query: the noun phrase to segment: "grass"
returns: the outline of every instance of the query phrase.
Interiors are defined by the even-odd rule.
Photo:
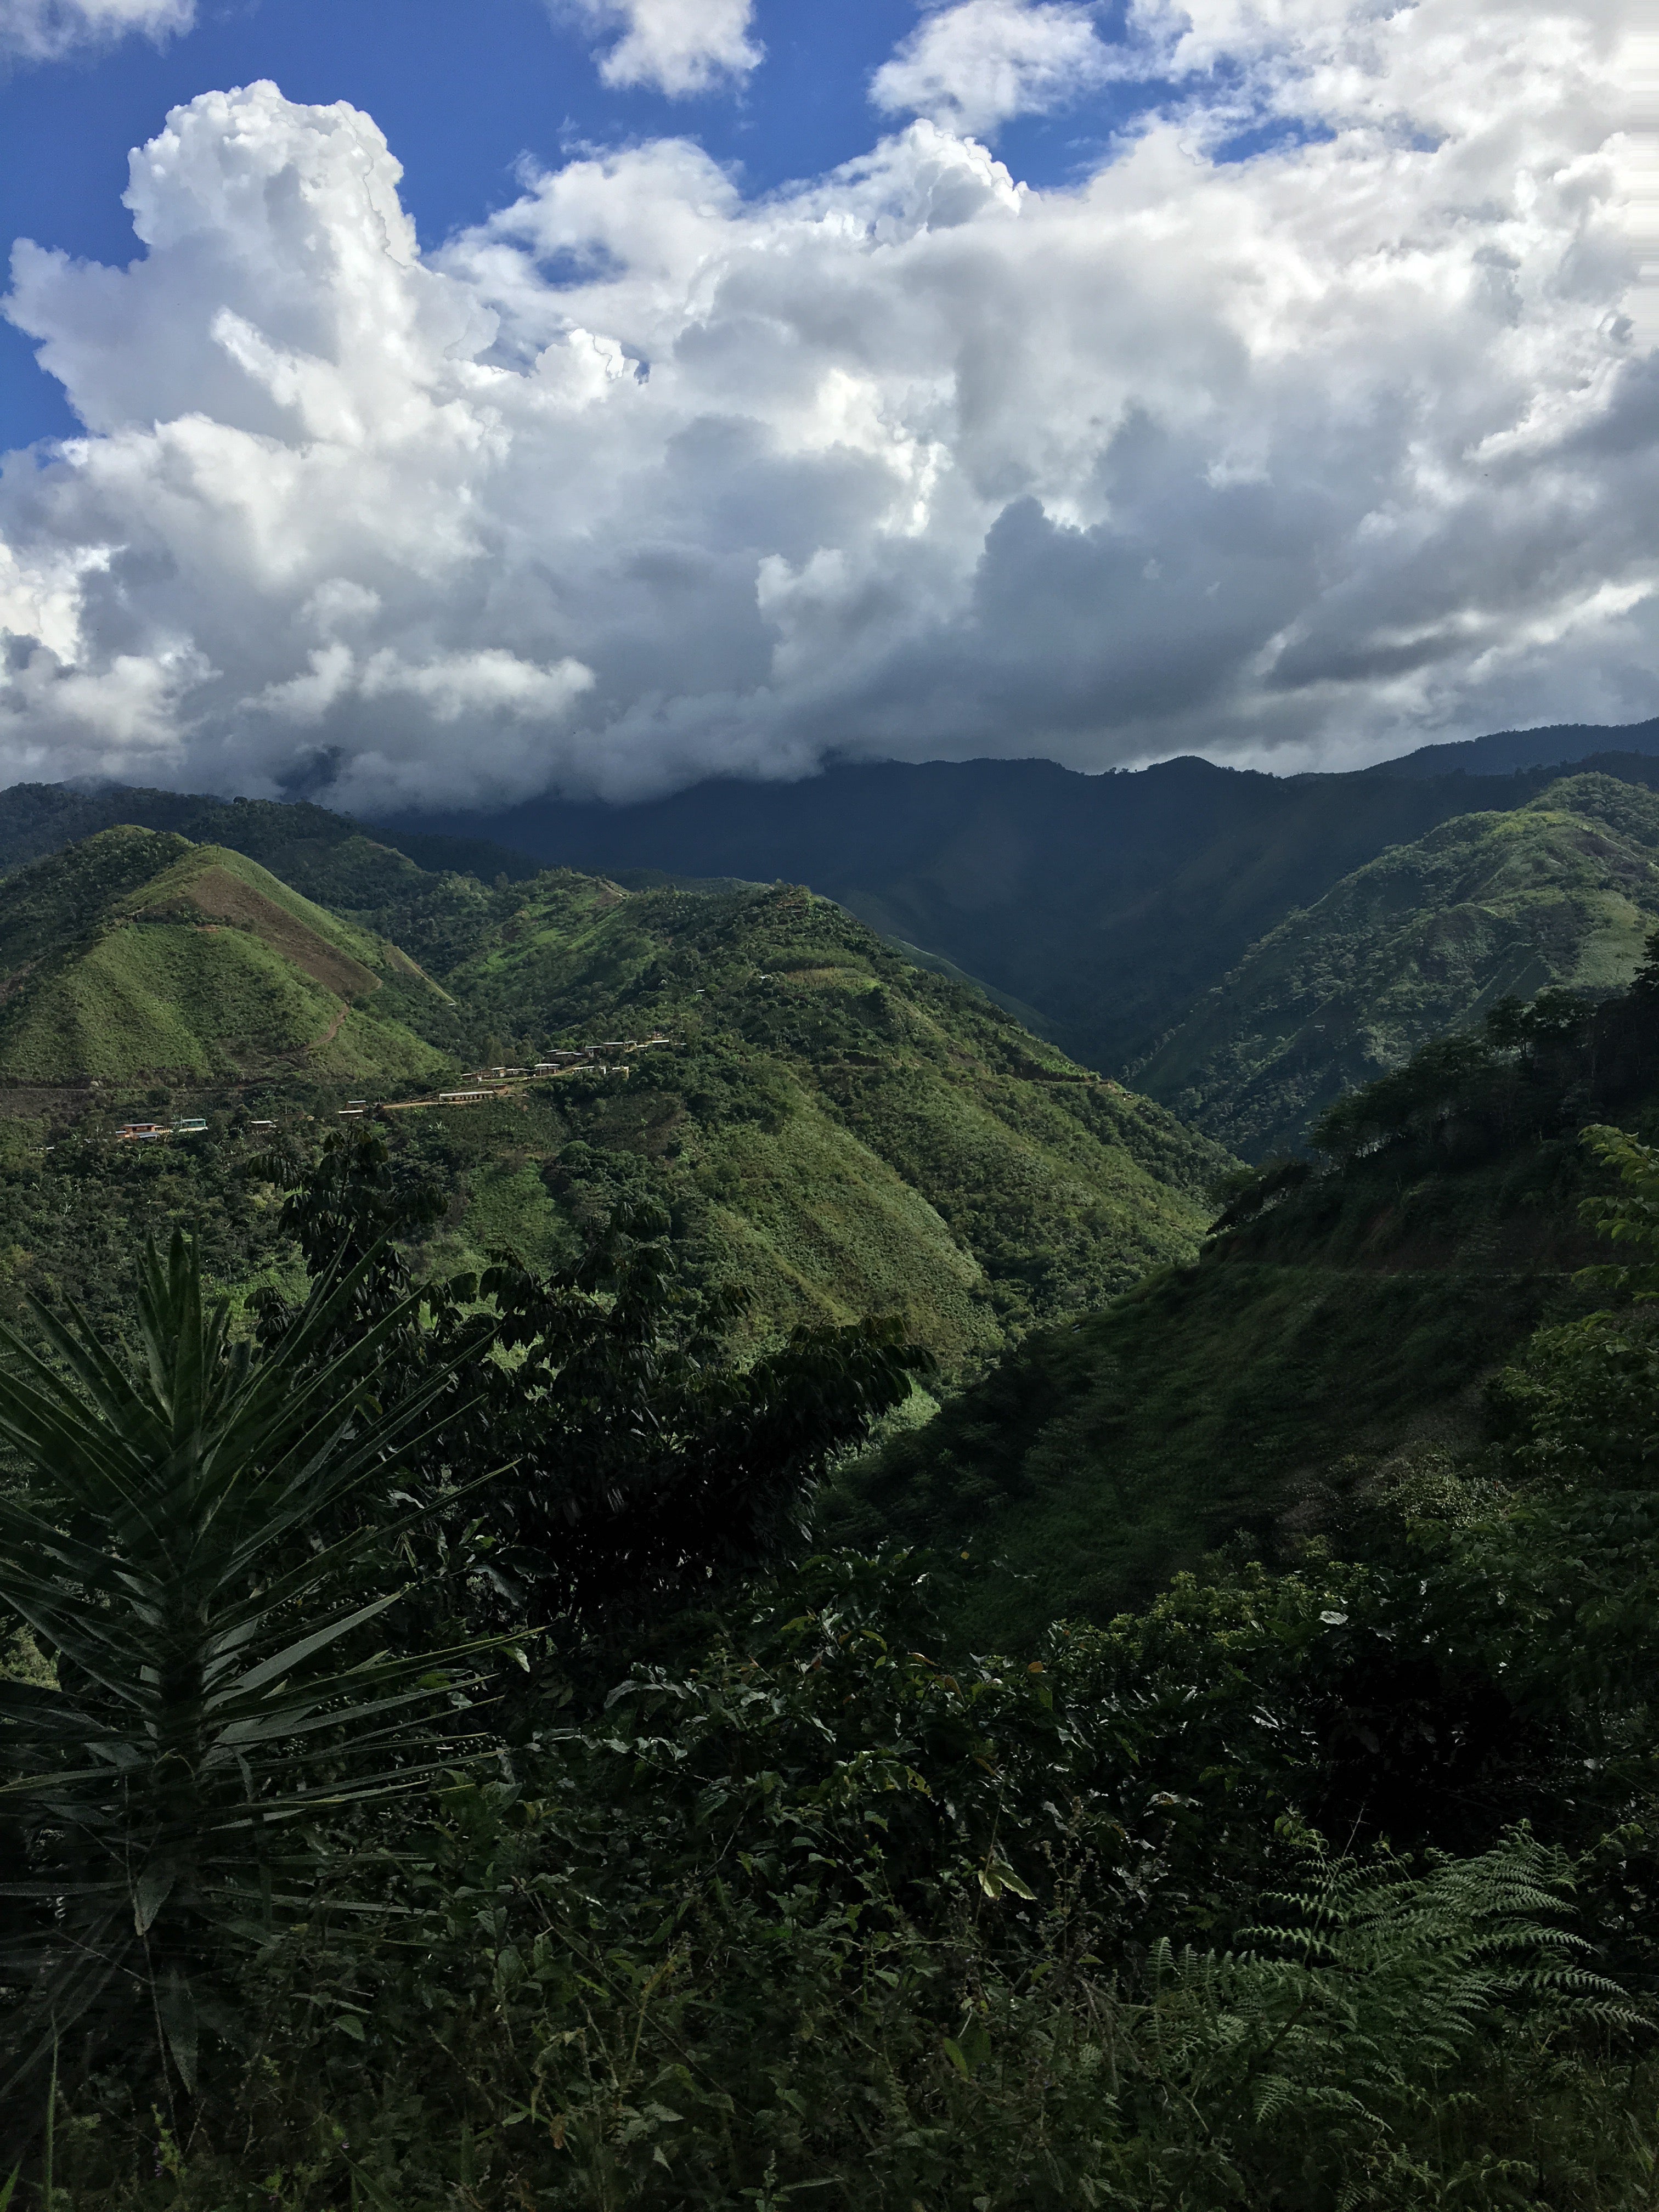
[[[448,1054],[417,1036],[399,1017],[422,996],[440,1008],[442,998],[402,963],[382,999],[383,946],[292,891],[244,855],[158,833],[118,828],[30,867],[0,890],[0,954],[9,957],[9,1000],[0,1028],[0,1080],[25,1084],[125,1083],[149,1078],[204,1083],[288,1062],[349,1078],[436,1076],[451,1064]]]

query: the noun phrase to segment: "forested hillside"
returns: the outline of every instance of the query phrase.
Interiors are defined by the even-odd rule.
[[[1085,776],[1038,761],[843,764],[797,785],[716,782],[632,807],[539,801],[479,823],[360,825],[316,805],[219,800],[156,791],[82,793],[27,785],[0,793],[0,866],[16,865],[122,819],[243,851],[306,896],[396,941],[423,963],[463,957],[445,920],[465,932],[479,920],[477,905],[453,895],[465,883],[507,892],[544,865],[567,865],[639,889],[668,882],[798,882],[833,898],[921,961],[976,981],[1019,1019],[1084,1064],[1127,1082],[1174,1032],[1205,1015],[1206,999],[1264,939],[1390,848],[1414,844],[1446,821],[1524,806],[1554,781],[1540,746],[1638,787],[1659,780],[1659,763],[1647,750],[1597,752],[1597,746],[1646,746],[1650,730],[1573,729],[1482,740],[1355,774],[1278,777],[1179,759],[1132,774]],[[1316,1031],[1302,1036],[1308,1062],[1285,1087],[1287,1099],[1364,1078],[1340,1051],[1319,1064]],[[1177,1052],[1176,1085],[1191,1091],[1193,1071]],[[1386,995],[1402,980],[1379,969],[1375,987]]]
[[[1607,993],[1629,982],[1659,907],[1659,796],[1601,774],[1564,779],[1510,812],[1464,814],[1370,862],[1263,937],[1138,1069],[1136,1079],[1181,1115],[1251,1159],[1300,1150],[1313,1120],[1340,1097],[1401,1065],[1428,1038],[1474,1022],[1502,996],[1528,998],[1554,984]]]
[[[377,836],[434,828],[477,832],[530,849],[543,861],[615,876],[639,868],[804,883],[844,902],[877,929],[929,950],[1037,1012],[1073,1057],[1121,1078],[1263,934],[1375,856],[1462,813],[1518,806],[1553,779],[1550,763],[1598,757],[1615,774],[1638,781],[1659,776],[1651,724],[1624,729],[1576,727],[1475,740],[1359,773],[1273,776],[1182,757],[1134,772],[1085,775],[1042,760],[840,763],[799,783],[715,781],[633,805],[607,805],[548,797],[496,815],[401,821]]]
[[[194,842],[225,845],[261,863],[306,895],[333,907],[355,907],[388,903],[429,872],[473,873],[489,882],[532,876],[538,865],[522,853],[484,840],[410,834],[392,843],[371,836],[349,818],[313,804],[225,799],[161,790],[110,785],[91,793],[59,785],[19,784],[0,792],[0,871],[9,872],[112,827],[131,825],[185,836]]]
[[[150,1222],[199,1225],[223,1266],[251,1284],[284,1262],[265,1214],[228,1192],[225,1148],[246,1152],[255,1120],[295,1142],[351,1098],[384,1103],[399,1153],[441,1179],[449,1198],[433,1249],[455,1272],[501,1247],[543,1266],[570,1261],[595,1222],[620,1203],[662,1206],[697,1282],[744,1285],[757,1341],[804,1320],[893,1315],[954,1374],[994,1353],[1012,1329],[1094,1303],[1197,1245],[1207,1186],[1228,1157],[1157,1107],[1066,1060],[975,991],[912,965],[835,905],[799,889],[636,892],[564,872],[489,889],[472,877],[423,875],[395,854],[327,843],[324,854],[359,901],[350,920],[327,912],[240,854],[131,827],[104,831],[0,883],[0,954],[12,988],[0,1024],[0,1095],[25,1121],[6,1150],[0,1237],[13,1253],[10,1294],[46,1286],[101,1304],[131,1270],[123,1256]],[[480,1061],[528,1067],[556,1048],[615,1039],[615,1052],[461,1109],[436,1104],[434,1091]],[[208,1127],[162,1159],[137,1158],[113,1133],[160,1110],[198,1115]]]
[[[1597,1303],[1577,1272],[1599,1255],[1579,1206],[1608,1182],[1577,1139],[1581,1124],[1609,1117],[1659,1134],[1659,992],[1651,960],[1632,990],[1598,1004],[1561,992],[1498,1004],[1474,1030],[1427,1044],[1403,1068],[1341,1101],[1316,1126],[1314,1158],[1242,1174],[1197,1266],[1160,1273],[1083,1321],[1033,1334],[924,1429],[905,1436],[848,1475],[826,1524],[843,1540],[973,1547],[988,1567],[969,1604],[979,1635],[1016,1639],[1057,1614],[1104,1619],[1230,1543],[1282,1560],[1316,1533],[1340,1545],[1376,1486],[1423,1478],[1492,1440],[1484,1382],[1541,1323],[1566,1322]]]

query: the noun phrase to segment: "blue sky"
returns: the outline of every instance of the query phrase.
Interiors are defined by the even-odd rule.
[[[918,20],[910,0],[757,0],[753,25],[765,58],[741,86],[674,100],[651,88],[609,88],[600,81],[592,28],[534,0],[205,0],[191,30],[158,41],[140,36],[10,69],[0,81],[0,240],[21,237],[114,265],[131,260],[137,247],[122,201],[129,150],[155,135],[169,109],[204,92],[270,78],[295,102],[350,101],[375,118],[404,169],[404,198],[427,247],[511,200],[524,157],[547,167],[577,147],[684,132],[738,170],[749,192],[825,171],[867,149],[879,123],[868,100],[870,76]],[[1040,185],[1063,181],[1097,158],[1115,126],[1146,100],[1142,87],[1089,92],[1056,113],[1016,116],[998,134],[997,151],[1021,177]],[[78,427],[59,386],[39,370],[27,339],[0,323],[0,450]],[[1121,9],[1095,11],[1108,38]]]
[[[623,799],[719,774],[799,777],[830,757],[1046,757],[1095,770],[1190,752],[1281,769],[1347,765],[1486,729],[1640,719],[1659,711],[1659,304],[1637,216],[1652,189],[1620,123],[1636,0],[0,0],[0,230],[17,243],[0,340],[0,781],[84,775],[255,794],[306,788],[349,809],[495,806],[550,788]]]

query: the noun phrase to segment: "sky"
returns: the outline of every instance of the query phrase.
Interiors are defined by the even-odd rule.
[[[90,777],[255,795],[308,795],[355,811],[501,806],[550,790],[626,800],[719,774],[793,779],[833,758],[1041,756],[1096,771],[1190,752],[1282,771],[1343,767],[1480,730],[1659,714],[1659,46],[1632,0],[0,0],[0,225],[11,248],[0,362],[0,781]]]

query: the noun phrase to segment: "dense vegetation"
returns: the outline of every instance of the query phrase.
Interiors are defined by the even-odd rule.
[[[1153,1274],[1127,1296],[1076,1322],[1033,1332],[925,1427],[904,1434],[842,1479],[825,1525],[844,1540],[967,1545],[998,1565],[965,1601],[965,1619],[983,1637],[1029,1636],[1054,1616],[1082,1610],[1097,1618],[1151,1595],[1173,1570],[1194,1567],[1207,1549],[1240,1540],[1280,1560],[1313,1533],[1340,1538],[1358,1498],[1486,1447],[1492,1431],[1482,1380],[1544,1322],[1566,1323],[1595,1301],[1577,1274],[1595,1255],[1577,1210],[1607,1179],[1577,1139],[1583,1123],[1614,1117],[1659,1139],[1659,1028],[1652,958],[1629,993],[1597,1001],[1561,989],[1492,1008],[1480,1028],[1425,1045],[1404,1068],[1336,1103],[1316,1127],[1316,1159],[1287,1159],[1224,1179],[1218,1229],[1194,1267]]]
[[[416,872],[391,903],[333,915],[236,853],[138,829],[112,829],[24,869],[0,887],[0,963],[15,986],[0,1017],[0,1074],[28,1115],[0,1144],[0,1237],[13,1252],[13,1288],[64,1288],[100,1304],[149,1228],[198,1220],[222,1277],[247,1287],[284,1261],[267,1203],[230,1188],[257,1119],[296,1134],[357,1093],[401,1103],[482,1060],[526,1065],[561,1044],[667,1033],[668,1042],[461,1114],[433,1109],[396,1115],[397,1143],[442,1182],[450,1203],[433,1229],[434,1265],[465,1273],[502,1245],[543,1266],[570,1261],[592,1224],[620,1202],[659,1204],[696,1280],[743,1279],[757,1341],[805,1321],[894,1314],[954,1372],[970,1368],[1029,1322],[1088,1305],[1198,1244],[1206,1186],[1226,1157],[1147,1102],[1091,1077],[971,988],[912,965],[835,905],[795,888],[635,891],[559,871],[517,885]],[[121,1121],[184,1108],[210,1126],[160,1160],[108,1141]]]
[[[110,2208],[782,2205],[818,2190],[852,2207],[1639,2206],[1651,2186],[1659,1903],[1648,1690],[1659,1386],[1642,1298],[1659,1279],[1659,1152],[1608,1131],[1595,1226],[1614,1236],[1598,1313],[1535,1337],[1502,1378],[1491,1447],[1370,1484],[1343,1539],[1278,1566],[1212,1562],[1134,1613],[1069,1621],[974,1659],[937,1615],[934,1571],[915,1555],[799,1557],[799,1513],[829,1462],[908,1389],[915,1357],[871,1329],[804,1334],[759,1369],[729,1357],[720,1309],[680,1282],[659,1218],[614,1218],[572,1269],[421,1285],[409,1269],[441,1198],[370,1137],[325,1149],[283,1206],[313,1285],[261,1301],[235,1340],[183,1244],[146,1274],[143,1356],[129,1368],[69,1317],[0,1374],[0,1429],[16,1456],[3,1593],[34,1633],[4,1692],[13,1883],[1,1935],[14,2152],[47,2201]],[[1547,1107],[1574,1044],[1559,1011],[1465,1074],[1462,1104]],[[1409,1144],[1451,1123],[1438,1111],[1393,1117]],[[1251,1191],[1256,1231],[1299,1195]]]
[[[1138,1069],[1136,1079],[1182,1116],[1252,1159],[1300,1149],[1310,1123],[1340,1096],[1401,1065],[1426,1040],[1474,1022],[1503,996],[1528,998],[1553,985],[1613,992],[1631,980],[1659,900],[1659,797],[1644,788],[1598,774],[1565,779],[1510,812],[1463,814],[1416,842],[1385,852],[1267,933]]]
[[[665,1029],[678,1042],[484,1107],[337,1124],[340,1088],[313,1067],[226,1084],[200,1138],[144,1150],[107,1141],[113,1114],[186,1096],[152,1074],[0,1129],[4,1287],[0,1360],[0,2191],[51,2212],[234,2212],[836,2205],[915,2212],[1646,2207],[1659,2170],[1659,1785],[1649,1682],[1659,1597],[1659,938],[1628,990],[1506,997],[1323,1113],[1307,1154],[1243,1169],[803,890],[385,873],[387,900],[328,912],[231,866],[272,937],[409,985],[382,948],[414,943],[474,1051]],[[49,968],[80,910],[50,870],[0,915],[0,944]],[[167,881],[149,928],[200,928],[201,848],[169,842],[102,911]],[[1216,1230],[1194,1262],[1157,1266],[1198,1205],[1208,1182]],[[82,847],[73,865],[138,868],[136,832]],[[1024,1330],[963,1389],[948,1376]]]
[[[232,799],[116,785],[89,793],[64,786],[21,784],[0,792],[0,870],[8,872],[114,827],[133,825],[238,851],[313,899],[333,908],[385,903],[419,886],[428,873],[469,873],[488,883],[532,877],[538,864],[519,851],[475,838],[402,834],[390,842],[367,836],[360,824],[313,804]]]
[[[543,878],[482,953],[445,972],[446,983],[501,1035],[519,1036],[535,1017],[574,1034],[609,1024],[629,1036],[666,1028],[683,1048],[641,1057],[611,1126],[633,1127],[669,1198],[689,1182],[707,1196],[722,1240],[775,1304],[810,1253],[848,1311],[907,1304],[906,1276],[933,1279],[925,1294],[967,1341],[975,1300],[1002,1326],[1090,1303],[1192,1245],[1206,1187],[1225,1158],[1143,1099],[1094,1079],[973,991],[910,965],[833,903],[790,885],[714,896],[671,889],[623,896],[592,879],[556,873]],[[939,1340],[919,1310],[917,1333]]]

